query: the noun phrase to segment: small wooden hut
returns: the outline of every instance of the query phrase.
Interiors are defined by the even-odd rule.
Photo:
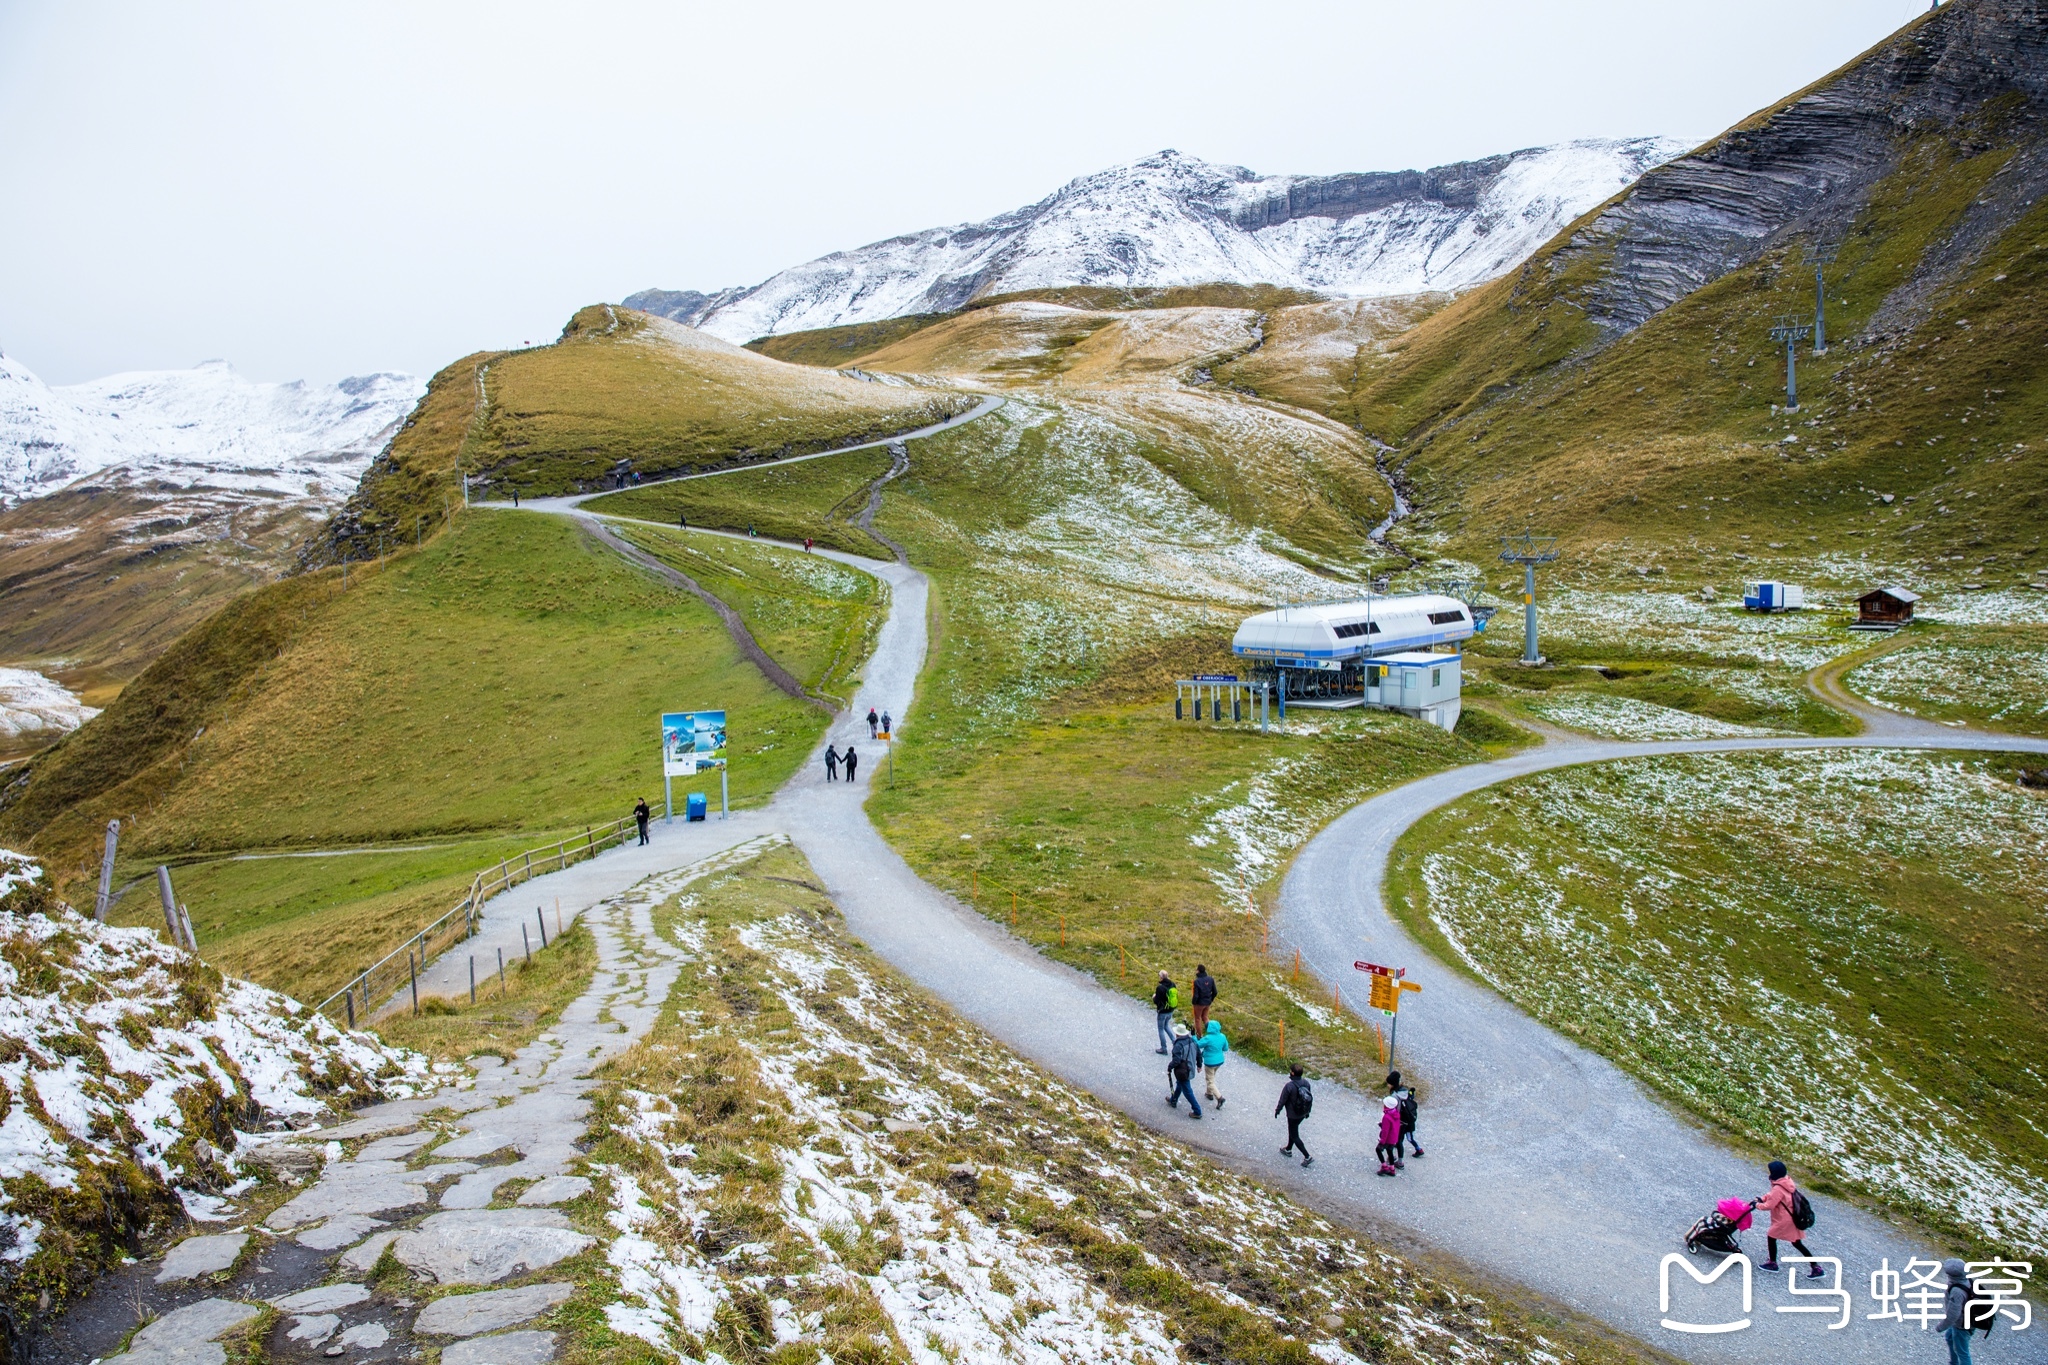
[[[1858,626],[1867,628],[1896,629],[1911,621],[1919,595],[1909,590],[1892,585],[1873,589],[1858,597]]]

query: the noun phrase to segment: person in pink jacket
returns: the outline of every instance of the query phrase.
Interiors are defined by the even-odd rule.
[[[1391,1094],[1384,1098],[1376,1151],[1381,1162],[1378,1175],[1388,1177],[1395,1176],[1404,1163],[1400,1160],[1402,1140],[1398,1099]]]
[[[1766,1194],[1752,1203],[1754,1207],[1770,1214],[1770,1221],[1767,1232],[1767,1260],[1758,1268],[1765,1271],[1778,1270],[1778,1245],[1780,1241],[1789,1242],[1801,1257],[1811,1258],[1812,1253],[1803,1241],[1803,1231],[1795,1221],[1795,1206],[1799,1202],[1796,1186],[1787,1173],[1787,1167],[1782,1161],[1772,1160],[1767,1167],[1772,1183]],[[1808,1278],[1820,1277],[1825,1273],[1819,1265],[1809,1263]]]

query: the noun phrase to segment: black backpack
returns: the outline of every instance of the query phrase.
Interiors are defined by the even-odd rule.
[[[1174,1039],[1170,1061],[1170,1070],[1175,1080],[1186,1081],[1192,1076],[1196,1054],[1196,1045],[1192,1036],[1178,1036]]]
[[[1412,1090],[1402,1090],[1398,1102],[1398,1111],[1403,1131],[1413,1129],[1419,1115],[1419,1107]]]
[[[1290,1109],[1297,1121],[1307,1118],[1311,1114],[1313,1103],[1313,1094],[1310,1084],[1306,1077],[1294,1079],[1294,1096]]]
[[[1803,1192],[1795,1189],[1792,1194],[1790,1212],[1794,1227],[1802,1231],[1810,1230],[1816,1223],[1816,1212]]]

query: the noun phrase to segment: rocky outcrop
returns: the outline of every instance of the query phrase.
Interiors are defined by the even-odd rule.
[[[1921,136],[1951,137],[1964,153],[2016,141],[2022,150],[1996,178],[1987,201],[1974,205],[1943,259],[1928,262],[1907,288],[1922,295],[1967,261],[2048,184],[2048,161],[2040,151],[2043,116],[2048,113],[2048,7],[2036,0],[1951,0],[1840,71],[1690,153],[1649,171],[1548,257],[1544,266],[1560,275],[1592,257],[1600,268],[1577,299],[1610,336],[1625,333],[1687,295],[1788,241],[1837,239]],[[1907,320],[1899,307],[1886,307],[1872,326],[1879,331]]]

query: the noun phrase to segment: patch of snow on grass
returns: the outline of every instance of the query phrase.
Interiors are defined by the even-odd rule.
[[[1723,721],[1629,697],[1589,693],[1565,693],[1525,703],[1528,710],[1555,724],[1608,738],[1633,741],[1723,738],[1770,735],[1783,732]]]

